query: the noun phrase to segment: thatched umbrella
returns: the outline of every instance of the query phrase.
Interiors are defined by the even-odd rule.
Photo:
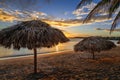
[[[2,29],[0,32],[0,45],[4,46],[5,48],[9,48],[13,47],[15,49],[19,50],[21,48],[27,48],[31,50],[33,49],[34,51],[34,72],[37,73],[37,51],[36,49],[38,48],[45,47],[49,48],[54,46],[58,44],[59,43],[63,43],[69,41],[69,39],[65,37],[66,36],[62,33],[63,32],[55,28],[53,28],[48,24],[39,20],[33,20],[31,21],[27,21],[21,22],[8,28]]]
[[[78,52],[79,51],[84,51],[89,52],[93,54],[93,59],[95,59],[95,57],[94,52],[98,52],[111,49],[112,48],[117,46],[112,42],[107,40],[105,40],[101,37],[88,37],[86,38],[85,38],[74,46],[74,51]]]

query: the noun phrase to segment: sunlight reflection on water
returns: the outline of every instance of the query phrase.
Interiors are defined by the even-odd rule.
[[[70,41],[66,43],[62,43],[61,45],[61,43],[55,46],[56,47],[48,48],[39,48],[38,47],[37,52],[42,54],[43,53],[49,53],[47,52],[51,53],[49,52],[53,53],[51,52],[56,52],[68,50],[73,50],[73,46],[82,39],[70,39]],[[11,49],[7,49],[3,47],[0,47],[0,57],[4,57],[13,56],[17,56],[28,55],[33,54],[33,50],[29,50],[25,48],[21,48],[18,52],[18,50]]]
[[[60,51],[59,50],[59,48],[57,44],[55,47],[56,48],[56,52]]]

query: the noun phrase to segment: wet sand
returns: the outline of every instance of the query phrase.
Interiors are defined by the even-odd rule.
[[[78,53],[71,51],[57,53],[51,54],[42,55],[38,55],[38,72],[35,76],[33,73],[33,56],[17,58],[12,59],[0,60],[0,80],[120,80],[120,46],[109,51],[105,51],[100,53],[96,53],[96,60],[92,60],[91,58],[92,58],[91,54],[87,53]]]

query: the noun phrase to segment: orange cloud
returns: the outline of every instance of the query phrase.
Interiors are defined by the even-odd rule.
[[[16,19],[16,17],[9,14],[5,12],[1,9],[0,10],[0,20],[3,21],[12,21]]]
[[[52,20],[44,19],[42,20],[49,24],[53,26],[59,26],[64,27],[73,26],[77,26],[82,25],[82,22],[79,23],[78,21],[71,21],[73,20],[69,21],[70,20],[66,21],[68,20],[64,21],[62,21]]]
[[[39,18],[46,22],[52,26],[59,27],[68,27],[75,26],[79,26],[83,25],[83,19],[77,19],[63,20],[53,20],[53,18],[49,18],[51,19],[47,18],[50,17],[46,14],[41,12],[33,11],[34,12],[23,11],[16,11],[18,10],[12,11],[8,11],[1,9],[0,10],[0,20],[3,21],[15,21],[13,20],[17,21],[21,21],[32,20],[38,18]],[[87,23],[84,25],[88,24],[87,25],[92,23],[95,22],[100,22],[107,21],[108,20],[107,16],[103,16],[99,17],[95,17]],[[54,19],[56,19],[55,17]]]
[[[59,26],[63,27],[76,26],[84,25],[83,23],[83,19],[78,19],[64,20],[59,21],[61,20],[57,21],[59,20],[52,20],[44,19],[42,20],[53,26]],[[108,20],[107,16],[103,16],[99,17],[95,17],[91,20],[87,22],[89,23],[84,23],[86,24],[90,24],[94,22],[103,22]]]

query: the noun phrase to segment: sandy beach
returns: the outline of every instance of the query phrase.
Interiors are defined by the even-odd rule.
[[[33,56],[17,58],[12,59],[0,60],[0,80],[120,80],[120,47],[117,47],[109,51],[105,51],[100,53],[96,53],[96,60],[92,60],[91,58],[92,56],[88,53],[78,53],[71,51],[62,52],[58,53],[41,55],[38,55],[38,74],[34,75],[33,72]]]

